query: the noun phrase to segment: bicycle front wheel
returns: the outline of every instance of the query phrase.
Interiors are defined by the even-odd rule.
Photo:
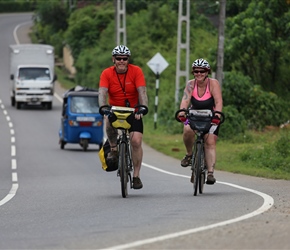
[[[202,151],[201,144],[199,143],[196,144],[196,149],[194,163],[194,170],[193,168],[194,174],[194,184],[193,182],[194,190],[194,196],[196,196],[199,188],[200,183],[201,165],[202,162],[201,157]]]
[[[205,160],[204,149],[205,148],[201,147],[201,163],[199,183],[199,193],[202,194],[203,192],[205,180],[205,173],[206,175],[205,166]]]
[[[127,197],[128,193],[128,177],[126,156],[127,152],[127,146],[125,142],[121,142],[119,149],[119,165],[120,175],[121,189],[122,197],[125,198]]]

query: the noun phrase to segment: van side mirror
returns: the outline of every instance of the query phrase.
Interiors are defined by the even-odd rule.
[[[54,83],[57,79],[57,75],[54,75],[53,80]]]
[[[10,76],[11,81],[12,80],[14,80],[14,75],[12,73]]]

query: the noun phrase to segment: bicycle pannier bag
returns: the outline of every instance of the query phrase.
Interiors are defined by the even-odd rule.
[[[212,115],[212,111],[210,110],[193,110],[193,109],[189,111],[189,122],[191,129],[201,131],[205,133],[207,133],[209,130],[211,126]]]
[[[117,161],[111,162],[113,161],[107,161],[107,156],[111,149],[108,139],[107,139],[103,145],[99,152],[99,157],[102,165],[102,169],[106,171],[106,172],[110,172],[115,171],[118,169],[118,163]]]
[[[113,113],[114,114],[110,115],[109,120],[113,127],[118,129],[129,129],[134,120],[133,113],[135,109],[133,108],[125,107],[113,106],[112,109]]]

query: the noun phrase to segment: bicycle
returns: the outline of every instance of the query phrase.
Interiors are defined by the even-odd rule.
[[[126,198],[128,195],[128,183],[130,183],[130,187],[132,190],[133,186],[132,177],[133,165],[131,148],[129,134],[129,130],[133,122],[135,114],[141,114],[139,113],[142,109],[142,114],[145,115],[148,113],[148,108],[143,105],[138,105],[134,108],[116,106],[104,105],[99,108],[99,112],[102,116],[107,115],[112,126],[120,131],[118,134],[117,142],[117,146],[119,154],[118,159],[118,167],[117,176],[120,177],[122,198]]]
[[[195,141],[193,147],[193,151],[191,163],[191,167],[192,173],[191,178],[191,182],[193,182],[194,196],[196,196],[198,192],[202,195],[204,186],[207,170],[205,159],[204,142],[204,135],[208,133],[213,126],[217,126],[216,124],[212,124],[212,119],[215,114],[220,114],[221,118],[220,124],[224,123],[225,117],[222,112],[209,110],[182,109],[179,109],[175,114],[175,119],[179,122],[183,122],[179,118],[179,113],[184,112],[186,120],[185,124],[189,124],[191,128],[195,133]]]

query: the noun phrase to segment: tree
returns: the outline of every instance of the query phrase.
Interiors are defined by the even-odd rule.
[[[285,92],[290,92],[288,68],[290,52],[289,46],[290,40],[290,14],[289,7],[285,0],[274,0],[262,1],[256,0],[249,4],[248,8],[243,12],[234,17],[228,19],[226,24],[227,38],[225,45],[225,69],[229,71],[234,70],[240,71],[252,78],[254,83],[262,85],[265,89],[285,96]]]
[[[90,5],[72,13],[70,17],[68,22],[69,26],[65,34],[65,42],[70,45],[75,61],[84,49],[93,47],[97,44],[101,34],[114,19],[114,9],[112,3],[108,3],[101,6],[96,6]]]

